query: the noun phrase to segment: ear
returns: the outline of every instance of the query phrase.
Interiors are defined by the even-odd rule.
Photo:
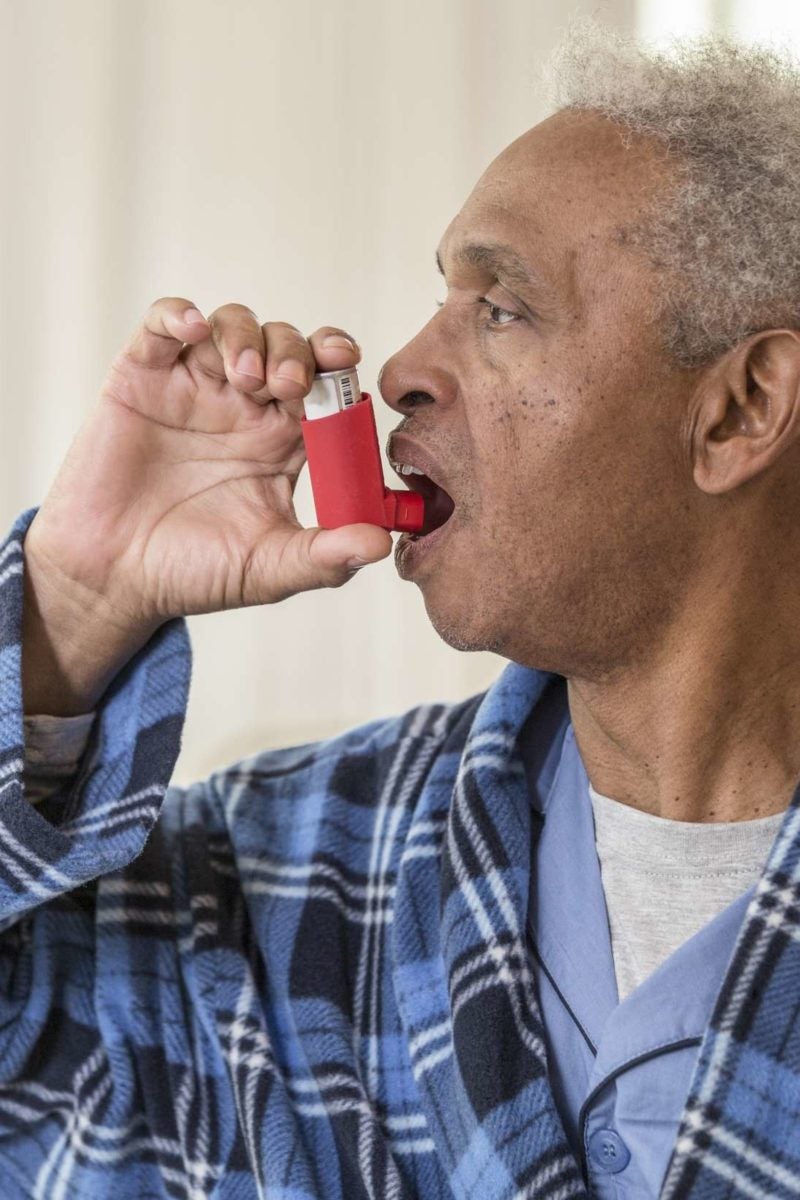
[[[693,426],[694,481],[705,493],[718,494],[733,490],[769,467],[800,438],[800,333],[792,330],[771,330],[758,333],[742,342],[722,358],[703,379],[695,394]]]

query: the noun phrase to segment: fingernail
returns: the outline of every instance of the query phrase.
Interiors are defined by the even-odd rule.
[[[275,379],[284,379],[305,387],[307,380],[307,374],[305,365],[298,360],[288,359],[282,362],[275,374]]]
[[[202,314],[195,308],[189,308],[184,311],[183,318],[184,323],[191,324],[206,323],[206,321]]]
[[[250,348],[243,351],[239,356],[236,363],[236,368],[237,372],[255,378],[264,379],[264,371],[261,357],[255,349]]]
[[[347,565],[349,574],[354,574],[368,564],[368,560],[365,560],[355,557],[348,560]]]
[[[332,335],[325,336],[321,345],[325,348],[339,348],[351,351],[357,349],[357,345],[354,340],[342,335]]]

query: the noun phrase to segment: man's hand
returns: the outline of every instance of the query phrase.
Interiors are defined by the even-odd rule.
[[[75,439],[53,485],[29,529],[25,540],[26,612],[22,653],[26,712],[81,712],[92,707],[112,676],[163,622],[173,617],[276,602],[306,589],[341,586],[357,565],[385,558],[392,545],[388,531],[364,523],[329,531],[301,528],[291,500],[304,457],[300,423],[303,396],[309,391],[315,371],[352,367],[361,357],[355,342],[340,330],[322,327],[307,340],[291,325],[276,322],[260,325],[251,310],[235,303],[218,308],[206,323],[187,299],[167,298],[155,302],[131,341],[114,362],[94,408]]]

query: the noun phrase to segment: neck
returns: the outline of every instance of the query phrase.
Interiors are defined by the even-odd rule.
[[[800,596],[767,581],[749,589],[728,580],[715,587],[695,588],[683,608],[681,619],[652,641],[657,647],[643,660],[602,681],[568,680],[569,707],[576,739],[590,782],[598,792],[646,812],[674,820],[704,822],[749,820],[774,814],[788,807],[800,778]]]

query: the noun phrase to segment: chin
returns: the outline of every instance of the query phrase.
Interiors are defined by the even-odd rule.
[[[488,652],[507,660],[542,671],[564,674],[566,662],[571,658],[559,638],[555,642],[541,637],[541,624],[531,619],[528,613],[510,611],[499,603],[495,608],[489,602],[492,597],[490,588],[474,586],[467,592],[458,592],[458,602],[453,603],[452,592],[449,603],[437,596],[423,593],[427,615],[433,627],[441,639],[455,650],[465,652]],[[480,609],[463,604],[464,595],[483,596],[484,604]],[[538,636],[533,636],[533,630],[537,630]]]
[[[425,596],[426,611],[433,627],[441,639],[455,650],[466,652],[474,652],[485,651],[503,655],[505,640],[498,629],[492,629],[489,615],[472,612],[460,612],[453,606],[435,605]]]

